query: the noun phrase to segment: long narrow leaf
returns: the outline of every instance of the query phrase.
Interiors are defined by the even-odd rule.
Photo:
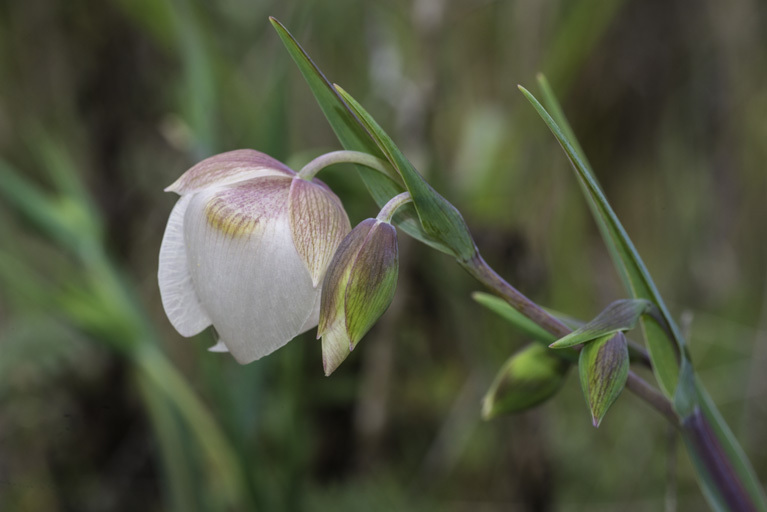
[[[0,197],[3,197],[5,202],[13,207],[32,222],[47,236],[73,252],[78,253],[82,250],[83,242],[82,233],[77,231],[72,224],[73,216],[81,218],[80,205],[72,202],[65,205],[59,197],[47,195],[26,179],[22,177],[22,173],[0,159]]]
[[[667,309],[635,248],[607,201],[577,143],[556,99],[542,76],[540,81],[549,110],[556,116],[556,121],[530,93],[520,86],[521,90],[556,137],[569,158],[614,261],[631,294],[635,297],[650,300],[657,306],[679,350],[683,366],[688,367],[690,363],[686,351],[684,340],[679,329]],[[650,352],[656,376],[664,392],[669,396],[673,396],[676,410],[685,419],[691,410],[700,409],[712,427],[713,433],[757,510],[767,511],[767,499],[747,458],[700,382],[693,377],[682,379],[678,387],[679,367],[667,339],[665,330],[654,321],[648,319],[641,322]],[[715,509],[720,510],[722,506],[719,482],[710,478],[703,463],[706,457],[699,446],[686,439],[686,444],[698,474],[700,483],[709,502]]]
[[[460,213],[431,188],[415,170],[392,141],[359,104],[349,105],[350,98],[334,88],[295,39],[279,21],[270,17],[271,22],[291,56],[296,63],[339,140],[346,149],[365,152],[388,160],[400,173],[405,185],[396,183],[375,171],[357,165],[360,175],[380,207],[395,195],[407,189],[411,194],[415,207],[408,205],[401,209],[396,219],[399,227],[412,236],[441,251],[453,255],[462,260],[467,260],[475,254],[475,247]]]
[[[296,64],[314,96],[320,108],[343,147],[348,150],[365,152],[380,158],[385,158],[371,137],[321,71],[288,30],[276,18],[269,18],[287,50]],[[361,166],[356,166],[360,176],[376,203],[381,207],[390,199],[405,190],[404,184],[396,183],[374,170]],[[400,210],[398,227],[417,239],[431,243],[428,236],[422,230],[414,208],[408,205]],[[447,252],[445,247],[437,248]]]
[[[643,299],[623,299],[612,303],[595,318],[564,337],[551,344],[551,348],[563,348],[585,343],[621,331],[625,331],[633,329],[640,318],[652,307],[652,303]]]
[[[348,93],[336,85],[335,87],[374,140],[387,159],[400,173],[411,196],[424,230],[434,240],[449,248],[449,252],[461,261],[469,261],[476,253],[476,248],[464,220],[459,211],[440,195],[424,180],[391,139],[366,110]]]
[[[548,345],[556,340],[556,337],[525,316],[502,299],[493,295],[482,292],[473,292],[472,297],[475,301],[499,315],[530,337],[535,340]]]
[[[567,155],[585,192],[587,200],[594,205],[593,211],[597,212],[605,228],[603,233],[608,241],[614,248],[613,254],[617,254],[616,264],[623,269],[622,274],[626,280],[632,297],[649,300],[657,306],[663,319],[667,324],[680,351],[684,354],[684,341],[627,233],[607,201],[601,189],[578,151],[565,132],[533,95],[520,86],[521,91],[543,119],[557,139]],[[652,320],[642,320],[641,323],[653,364],[654,372],[663,391],[669,397],[673,396],[677,385],[679,369],[675,347],[669,341],[663,328]],[[555,101],[552,96],[548,101]]]
[[[708,422],[715,436],[743,485],[751,498],[756,509],[761,512],[767,512],[767,497],[762,486],[745,453],[727,424],[724,420],[713,401],[700,380],[696,379],[695,384],[701,411]],[[693,454],[693,461],[696,465],[696,469],[700,479],[705,478]]]

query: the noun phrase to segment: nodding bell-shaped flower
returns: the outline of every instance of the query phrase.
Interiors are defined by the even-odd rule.
[[[355,227],[342,241],[328,269],[323,286],[318,337],[322,337],[323,366],[326,375],[330,375],[343,361],[362,338],[387,309],[393,299],[398,275],[398,248],[395,228],[390,223],[377,219],[367,219]]]
[[[349,220],[338,197],[325,185],[317,180],[307,181],[279,161],[255,150],[238,150],[211,157],[192,167],[166,190],[178,193],[181,197],[171,212],[160,250],[158,277],[163,306],[171,323],[182,336],[193,336],[212,324],[221,338],[211,351],[229,351],[241,365],[258,359],[281,347],[297,335],[317,325],[322,281],[335,250],[350,229]]]

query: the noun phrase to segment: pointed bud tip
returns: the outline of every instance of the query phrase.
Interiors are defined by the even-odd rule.
[[[328,377],[332,374],[335,369],[336,368],[330,368],[328,364],[328,362],[326,358],[323,353],[322,361],[323,371],[325,376]]]
[[[328,377],[338,369],[343,361],[343,359],[334,363],[327,361],[323,356],[323,370],[326,377]]]
[[[599,428],[599,427],[601,423],[601,418],[593,417],[592,415],[592,424],[595,428]]]

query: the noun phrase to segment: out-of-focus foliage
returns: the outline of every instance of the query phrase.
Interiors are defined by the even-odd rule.
[[[561,100],[595,172],[675,315],[689,331],[690,351],[703,380],[737,434],[763,482],[767,479],[767,449],[764,444],[767,347],[767,200],[767,65],[767,8],[756,0],[699,3],[602,0],[519,2],[420,0],[390,2],[267,2],[179,0],[37,1],[0,3],[0,148],[3,182],[18,200],[0,204],[0,510],[211,510],[256,506],[266,510],[547,510],[657,510],[674,500],[680,510],[699,510],[704,504],[686,458],[668,459],[669,438],[664,422],[628,393],[620,396],[600,431],[592,430],[576,377],[570,376],[558,396],[539,410],[488,423],[480,422],[480,398],[504,360],[527,341],[502,320],[469,299],[473,284],[450,259],[400,235],[400,278],[393,306],[332,378],[323,378],[319,342],[307,334],[265,359],[241,368],[230,357],[206,353],[210,334],[184,340],[171,329],[161,309],[155,275],[161,234],[175,199],[161,190],[197,160],[216,152],[250,146],[297,166],[339,145],[266,17],[277,16],[307,48],[325,72],[364,105],[438,191],[462,211],[486,259],[515,285],[542,303],[581,318],[592,318],[622,292],[563,155],[516,87],[544,71]],[[342,197],[354,224],[377,211],[356,174],[340,167],[320,176]],[[674,465],[679,476],[672,486],[666,476]],[[211,471],[210,456],[227,467]]]

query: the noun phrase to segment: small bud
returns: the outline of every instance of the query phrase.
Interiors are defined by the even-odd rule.
[[[561,387],[570,364],[565,360],[545,347],[538,344],[530,344],[512,356],[501,369],[483,400],[482,409],[482,415],[485,420],[490,419],[500,414],[520,412],[543,402],[554,395]]]
[[[395,291],[398,274],[398,248],[395,228],[387,222],[374,219],[367,219],[354,228],[341,242],[328,268],[323,285],[321,300],[318,337],[322,337],[323,364],[326,375],[330,375],[340,364],[390,305]]]
[[[595,340],[586,344],[581,351],[579,359],[579,371],[582,388],[592,416],[593,426],[598,427],[607,411],[623,389],[627,380],[629,365],[629,357],[626,338],[621,331]]]

